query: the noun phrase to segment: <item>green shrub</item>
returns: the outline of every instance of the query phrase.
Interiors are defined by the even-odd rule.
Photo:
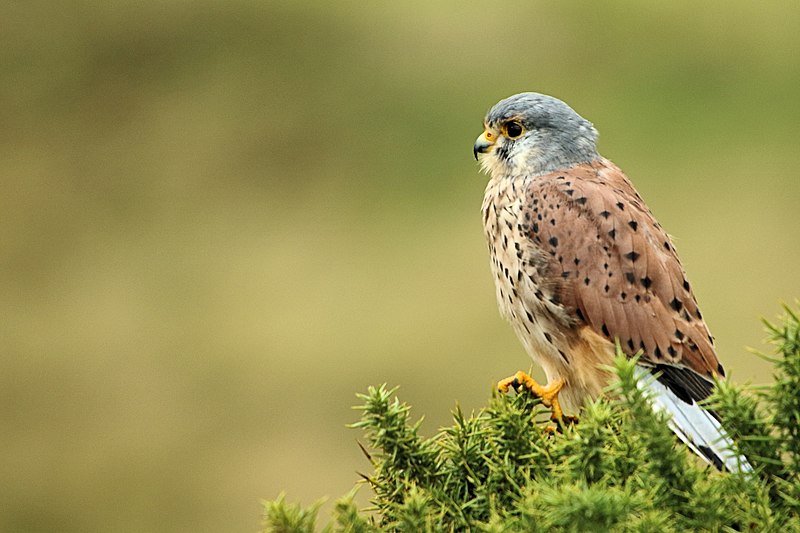
[[[676,531],[800,531],[800,325],[797,314],[787,307],[778,325],[767,323],[771,343],[776,347],[774,384],[767,387],[744,389],[723,381],[710,401],[756,472],[750,475],[720,473],[697,458],[673,436],[662,415],[651,410],[634,382],[633,362],[619,354],[614,364],[618,379],[608,395],[586,406],[578,424],[559,427],[556,432],[546,430],[546,411],[532,395],[494,395],[485,409],[467,418],[458,408],[453,413],[454,423],[427,440],[418,434],[419,423],[411,422],[409,406],[395,398],[395,389],[372,387],[362,396],[362,418],[352,426],[363,431],[373,452],[367,453],[375,471],[365,480],[375,494],[370,509],[358,510],[350,494],[336,502],[333,519],[324,531],[360,532],[375,531],[470,531],[493,532],[532,531],[608,531],[619,532]],[[286,504],[283,498],[266,503],[265,532],[314,532],[318,504],[307,508]]]

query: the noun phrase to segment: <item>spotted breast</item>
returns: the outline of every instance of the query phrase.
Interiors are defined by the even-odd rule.
[[[564,282],[552,269],[551,252],[529,237],[545,222],[529,208],[531,200],[526,193],[535,179],[529,176],[492,178],[486,188],[482,208],[484,228],[496,290],[496,296],[501,315],[509,321],[529,356],[543,368],[549,380],[563,378],[567,382],[561,394],[562,402],[568,410],[576,412],[587,397],[596,397],[608,381],[608,374],[600,367],[610,363],[613,357],[608,341],[594,334],[575,318],[574,311],[562,303]],[[581,357],[587,365],[570,365],[570,357]]]

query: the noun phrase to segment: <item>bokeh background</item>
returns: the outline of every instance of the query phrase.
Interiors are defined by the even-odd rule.
[[[458,403],[468,411],[485,405],[494,381],[530,363],[496,309],[479,214],[485,179],[470,153],[484,113],[496,100],[526,89],[557,95],[595,123],[601,133],[600,151],[625,169],[676,242],[731,376],[737,381],[769,382],[771,368],[745,349],[763,346],[760,321],[800,294],[798,135],[800,120],[800,4],[792,0],[769,2],[455,2],[265,1],[89,0],[80,2],[3,2],[0,14],[0,531],[253,532],[260,527],[260,501],[287,491],[289,500],[305,503],[346,493],[368,465],[356,446],[354,395],[372,384],[397,384],[430,436]]]

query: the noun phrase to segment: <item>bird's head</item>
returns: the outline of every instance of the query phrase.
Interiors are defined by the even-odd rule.
[[[541,175],[557,169],[567,168],[597,159],[599,155],[596,150],[597,132],[591,123],[579,115],[566,104],[558,99],[541,94],[528,92],[515,95],[498,102],[488,113],[484,120],[484,131],[474,143],[474,154],[484,170],[494,176]]]

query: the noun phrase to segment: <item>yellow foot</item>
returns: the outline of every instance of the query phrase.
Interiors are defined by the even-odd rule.
[[[530,376],[524,372],[518,371],[514,376],[501,380],[498,384],[498,389],[506,394],[511,386],[515,391],[524,388],[528,390],[536,396],[540,398],[542,402],[546,407],[550,407],[552,411],[551,420],[558,423],[566,422],[575,423],[578,418],[568,415],[564,415],[558,400],[558,394],[565,384],[565,380],[560,378],[544,386],[540,385]]]

